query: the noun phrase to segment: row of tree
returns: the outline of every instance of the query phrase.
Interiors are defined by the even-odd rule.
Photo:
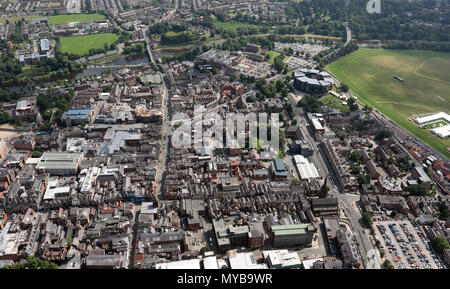
[[[161,44],[166,45],[184,43],[193,41],[199,39],[199,34],[188,31],[185,31],[181,32],[176,32],[178,33],[168,32],[161,35]]]
[[[3,268],[5,269],[56,269],[58,268],[57,264],[53,263],[46,260],[43,260],[37,257],[31,256],[32,257],[28,257],[26,261],[21,262],[15,265],[8,265]]]
[[[145,48],[143,43],[138,43],[134,45],[125,46],[123,50],[123,54],[127,55],[134,54],[140,54],[144,53],[145,49]]]

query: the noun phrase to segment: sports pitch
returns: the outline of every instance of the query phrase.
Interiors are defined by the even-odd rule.
[[[118,35],[111,33],[105,33],[103,34],[96,34],[77,36],[70,36],[61,38],[61,52],[66,53],[76,54],[81,56],[89,52],[90,49],[95,48],[104,48],[105,42],[109,45],[116,41],[119,37]]]
[[[371,49],[362,49],[326,67],[340,80],[347,84],[352,91],[364,102],[370,105],[449,158],[450,153],[447,149],[450,145],[450,138],[442,139],[434,135],[429,130],[419,128],[410,118],[418,114],[430,113],[443,111],[450,114],[450,53],[442,53],[427,51],[414,51]],[[397,80],[394,76],[403,78],[404,82]]]
[[[214,22],[214,28],[229,29],[235,29],[239,27],[256,27],[259,25],[252,24],[236,21],[229,21],[225,22],[217,21],[218,22]]]
[[[63,24],[71,22],[86,22],[96,20],[103,19],[107,18],[103,15],[99,14],[68,14],[66,15],[58,15],[50,16],[48,17],[48,21],[49,25],[54,25]]]

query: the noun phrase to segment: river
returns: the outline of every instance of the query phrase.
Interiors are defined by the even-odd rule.
[[[79,79],[85,76],[89,76],[95,74],[99,76],[103,74],[101,73],[108,70],[113,71],[120,69],[119,67],[113,68],[108,67],[104,68],[100,67],[103,66],[128,65],[132,65],[150,63],[150,60],[146,53],[141,55],[133,56],[124,56],[101,64],[95,65],[99,67],[94,67],[86,68],[76,73],[72,73],[63,78],[72,79]],[[33,81],[29,81],[28,84],[30,86],[34,85],[42,87],[52,86],[56,83],[52,82],[42,82],[38,83]],[[9,89],[13,92],[17,92],[21,90],[22,86],[10,86]]]
[[[111,61],[107,62],[97,65],[95,65],[99,67],[92,67],[84,69],[80,72],[74,75],[73,79],[77,79],[94,74],[98,75],[102,75],[102,71],[103,72],[108,70],[115,71],[121,68],[117,67],[111,68],[109,67],[103,68],[100,66],[131,65],[150,63],[149,57],[145,54],[142,55],[123,57],[118,58]]]

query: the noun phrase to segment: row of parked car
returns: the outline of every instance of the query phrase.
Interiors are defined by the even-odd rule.
[[[431,247],[429,242],[425,237],[421,229],[415,224],[413,224],[415,230],[426,248],[431,253],[427,255],[423,248],[411,230],[408,224],[404,223],[397,224],[393,223],[389,223],[388,226],[379,223],[377,226],[386,243],[388,252],[392,254],[397,267],[402,269],[406,268],[406,263],[408,263],[410,268],[423,268],[430,269],[433,267],[429,259],[430,254],[438,268],[445,268],[436,255],[432,253]],[[398,244],[396,245],[387,233],[387,226]],[[398,251],[397,246],[399,246],[404,256]]]
[[[430,242],[425,236],[425,235],[421,229],[420,228],[420,227],[415,224],[413,224],[414,228],[416,231],[419,237],[425,246],[426,248],[430,253],[431,258],[432,258],[439,269],[445,269],[446,267],[440,260],[433,252]]]

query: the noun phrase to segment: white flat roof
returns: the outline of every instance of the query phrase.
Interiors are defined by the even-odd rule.
[[[298,173],[300,174],[301,179],[305,179],[320,178],[320,176],[314,164],[309,162],[304,156],[300,155],[294,155],[294,159]]]
[[[419,124],[423,124],[441,119],[442,119],[450,123],[450,117],[447,113],[443,112],[440,112],[435,114],[423,117],[417,118],[414,119],[415,122]]]
[[[316,258],[318,259],[303,260],[302,262],[304,269],[312,269],[313,265],[316,261],[323,261],[323,258]]]
[[[324,128],[317,118],[313,118],[312,120],[312,124],[313,124],[315,130],[320,130],[324,129]]]
[[[173,262],[156,264],[156,269],[201,269],[200,266],[200,259],[191,259],[187,260],[175,261]]]
[[[43,198],[44,200],[53,199],[55,198],[55,194],[68,194],[70,191],[70,186],[64,186],[58,187],[58,180],[56,179],[50,179],[48,182],[48,184],[45,192]]]
[[[290,252],[286,249],[282,249],[280,250],[268,250],[262,251],[263,256],[266,260],[271,253],[282,254],[286,254]]]
[[[267,266],[264,264],[257,264],[252,253],[248,252],[250,253],[237,253],[236,256],[232,257],[229,258],[229,261],[231,269],[267,269]]]
[[[203,259],[204,268],[207,269],[219,269],[216,256],[211,256]]]
[[[41,158],[40,157],[38,158],[34,158],[30,157],[30,159],[29,157],[25,163],[26,164],[37,165],[39,162]]]
[[[446,137],[450,136],[450,125],[446,125],[441,127],[435,128],[430,130],[432,133],[437,135],[442,138],[446,138]]]
[[[142,202],[141,207],[141,214],[157,214],[158,208],[155,207],[153,203],[154,202]]]

